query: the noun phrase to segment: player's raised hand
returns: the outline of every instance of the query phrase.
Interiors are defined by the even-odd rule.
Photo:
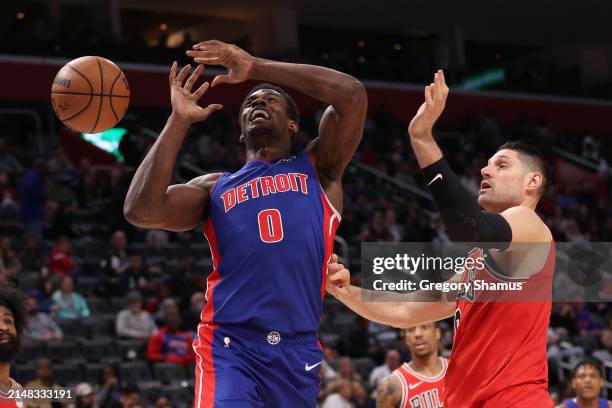
[[[184,81],[191,69],[190,64],[183,67],[177,76],[177,64],[175,61],[171,68],[169,79],[171,94],[171,103],[174,114],[190,123],[206,120],[213,112],[222,108],[223,106],[219,104],[212,104],[204,108],[198,105],[198,101],[205,93],[209,87],[209,83],[205,82],[196,90],[192,93],[192,88],[202,73],[204,69],[203,65],[198,65],[186,81]]]
[[[228,75],[218,75],[213,80],[211,86],[215,86],[222,83],[236,84],[248,80],[255,58],[244,50],[234,45],[215,40],[204,41],[193,46],[193,50],[189,50],[185,53],[194,59],[194,63],[210,65],[221,65],[228,69]]]
[[[433,127],[436,122],[444,110],[449,90],[446,84],[443,71],[439,69],[434,76],[434,82],[424,88],[425,101],[420,107],[417,113],[409,124],[408,131],[411,137],[418,137],[431,136]]]
[[[348,295],[350,284],[350,273],[342,264],[338,263],[338,258],[336,254],[333,254],[328,264],[326,290],[335,297],[342,297]]]

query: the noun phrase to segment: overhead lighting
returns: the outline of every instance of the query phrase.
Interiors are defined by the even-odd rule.
[[[365,63],[365,57],[361,56],[358,56],[357,61],[361,64]]]
[[[161,25],[160,23],[159,29],[162,31],[166,31],[168,28],[167,24],[163,23]]]
[[[19,12],[16,14],[16,18],[19,20],[20,20],[24,19],[25,15],[24,12]]]
[[[402,48],[401,44],[397,43],[396,42],[393,46],[393,49],[396,51],[400,51]]]
[[[328,53],[322,53],[321,56],[322,59],[327,60],[329,57]]]
[[[361,40],[359,40],[357,41],[357,45],[360,49],[361,48],[365,47],[365,41]]]

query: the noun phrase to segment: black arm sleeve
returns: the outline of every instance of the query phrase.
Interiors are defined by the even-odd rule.
[[[447,161],[443,158],[421,170],[430,189],[435,202],[438,207],[450,238],[457,242],[465,242],[492,243],[496,245],[483,245],[490,249],[494,249],[502,251],[508,248],[512,240],[512,233],[510,225],[500,214],[481,210],[475,197],[470,194],[450,168]]]

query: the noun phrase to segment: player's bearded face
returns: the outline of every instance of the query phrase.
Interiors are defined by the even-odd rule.
[[[263,89],[255,92],[247,97],[241,116],[241,126],[242,130],[241,141],[248,142],[263,136],[266,137],[283,136],[287,134],[287,125],[288,121],[286,102],[283,96],[277,92],[272,90]]]
[[[16,335],[12,333],[2,330],[0,333],[0,362],[10,362],[14,360],[19,350],[19,343]]]
[[[508,149],[504,149],[496,153],[481,170],[482,179],[478,199],[478,204],[487,211],[501,212],[513,206],[520,205],[525,196],[525,191],[524,187],[525,179],[525,172],[517,152]]]

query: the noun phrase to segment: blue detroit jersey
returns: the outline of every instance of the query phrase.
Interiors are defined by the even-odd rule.
[[[575,399],[573,400],[567,400],[565,401],[565,405],[569,408],[580,408]],[[608,408],[608,402],[605,398],[600,398],[598,401],[598,408]]]
[[[234,174],[225,173],[217,181],[210,196],[209,217],[205,224],[205,234],[211,247],[214,268],[207,282],[207,303],[201,315],[203,323],[224,325],[233,324],[245,324],[265,329],[288,333],[313,332],[317,330],[322,312],[326,266],[333,249],[333,239],[341,217],[331,205],[323,192],[307,152],[270,162],[251,161]]]

